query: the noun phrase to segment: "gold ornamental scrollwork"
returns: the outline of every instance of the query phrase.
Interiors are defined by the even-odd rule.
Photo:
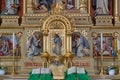
[[[50,29],[64,29],[65,27],[64,23],[60,21],[54,21],[52,22],[51,22],[50,26],[49,24]]]
[[[42,22],[42,30],[47,30],[48,29],[49,31],[50,27],[51,22],[59,21],[63,23],[65,25],[65,29],[68,30],[73,30],[73,26],[72,28],[73,25],[72,24],[74,23],[70,22],[72,21],[67,18],[67,17],[60,15],[50,15],[50,17],[49,15],[47,19],[45,16],[46,19],[43,18],[44,21],[43,22],[41,18],[40,22]]]

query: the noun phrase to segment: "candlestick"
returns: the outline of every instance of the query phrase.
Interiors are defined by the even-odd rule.
[[[12,73],[14,76],[15,72],[15,33],[13,31],[13,37],[12,35],[13,41],[13,71]]]
[[[100,52],[101,56],[101,70],[100,75],[103,75],[103,54],[102,56],[103,50],[103,34],[101,32],[100,36],[101,44],[101,48]]]
[[[100,36],[101,40],[101,51],[103,48],[103,34],[101,32]]]
[[[100,72],[101,70],[100,75],[103,75],[103,71],[104,73],[103,68],[103,57],[102,52],[103,54],[103,49],[100,50],[101,58],[101,68]]]

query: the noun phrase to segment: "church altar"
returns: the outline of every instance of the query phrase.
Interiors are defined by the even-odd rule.
[[[119,10],[120,12],[120,5],[119,7],[120,1],[118,0],[62,0],[24,0],[0,0],[0,67],[6,67],[5,71],[5,75],[0,75],[0,79],[9,80],[14,80],[25,79],[25,80],[29,78],[29,74],[32,69],[41,68],[50,68],[53,74],[53,79],[58,80],[63,80],[65,71],[72,66],[75,66],[80,68],[84,68],[88,72],[88,76],[93,80],[106,79],[120,79],[120,34],[120,15]],[[109,75],[109,67],[115,67],[115,75]]]

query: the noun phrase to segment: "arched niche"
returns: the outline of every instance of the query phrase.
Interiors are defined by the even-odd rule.
[[[52,36],[54,34],[58,34],[62,39],[62,45],[63,43],[62,48],[61,50],[64,51],[60,53],[63,54],[64,54],[68,52],[71,52],[71,34],[73,31],[73,25],[72,21],[73,23],[72,19],[65,16],[59,15],[52,15],[45,17],[41,20],[40,21],[42,24],[42,30],[41,28],[43,35],[43,53],[47,51],[47,53],[48,51],[50,55],[51,54],[53,49],[51,45],[52,43],[53,45],[52,40],[54,40]]]

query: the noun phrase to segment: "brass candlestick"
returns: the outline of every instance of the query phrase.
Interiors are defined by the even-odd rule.
[[[50,55],[46,50],[40,57],[44,59],[43,66],[45,68],[49,67],[48,66],[49,59]]]
[[[103,75],[103,49],[100,50],[101,58],[101,68],[100,75]]]
[[[66,65],[67,67],[71,67],[72,65],[72,60],[74,57],[74,56],[70,51],[68,52],[64,55],[62,56],[64,57],[66,61]]]
[[[15,63],[15,49],[13,49],[13,70],[12,75],[15,75],[16,74]]]

